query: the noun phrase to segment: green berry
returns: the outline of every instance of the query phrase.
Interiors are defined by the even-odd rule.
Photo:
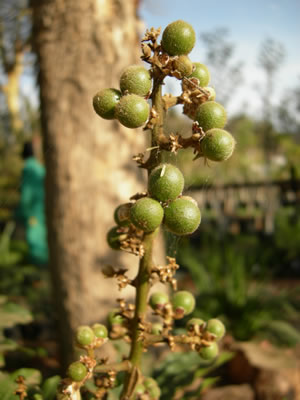
[[[110,327],[114,325],[122,325],[124,321],[124,318],[119,314],[120,310],[116,309],[110,311],[108,315],[108,324]]]
[[[198,207],[198,203],[197,202],[193,197],[189,196],[180,196],[180,199],[184,199],[190,201]]]
[[[205,89],[208,93],[209,91],[209,95],[208,100],[210,101],[214,101],[216,97],[216,92],[214,88],[212,87],[206,86],[208,87],[203,87],[203,89]]]
[[[145,393],[146,389],[144,385],[142,384],[137,384],[135,388],[134,393],[133,399],[135,400],[140,399],[140,395],[143,395]]]
[[[145,388],[148,393],[150,397],[150,399],[159,399],[160,395],[161,395],[161,391],[157,383],[153,378],[149,377],[147,377],[146,379],[145,377],[144,384]]]
[[[117,207],[114,213],[114,219],[117,225],[120,226],[128,226],[130,223],[130,209],[132,205],[132,203],[124,203],[126,204],[122,204]]]
[[[160,308],[166,304],[169,300],[169,298],[167,294],[162,292],[156,292],[152,294],[150,298],[149,303],[152,309]]]
[[[123,94],[126,91],[141,96],[146,96],[149,92],[151,88],[152,83],[151,76],[148,70],[142,66],[136,65],[131,65],[125,69],[121,76],[120,81],[120,88]]]
[[[235,146],[235,140],[231,134],[225,130],[221,129],[214,128],[207,131],[205,135],[200,144],[203,155],[207,158],[214,161],[224,161],[230,158],[234,150]]]
[[[214,128],[218,128],[222,129],[225,125],[227,120],[226,112],[223,106],[216,102],[212,101],[208,101],[202,104],[196,109],[195,119],[199,124],[205,132],[209,130]]]
[[[104,339],[108,337],[108,332],[106,326],[102,324],[97,323],[92,326],[92,328],[94,333],[97,338],[102,338]]]
[[[186,327],[188,328],[186,329],[190,329],[191,327],[196,325],[201,326],[205,324],[205,323],[206,322],[201,319],[197,318],[194,318],[190,319],[187,323]]]
[[[73,381],[78,382],[82,381],[86,376],[87,374],[87,370],[86,366],[82,363],[78,361],[76,362],[71,363],[68,369],[67,374]]]
[[[160,335],[162,333],[163,329],[163,325],[160,323],[152,323],[151,329],[151,333],[155,335]]]
[[[123,126],[130,128],[137,128],[142,126],[147,120],[149,116],[149,105],[145,99],[135,94],[129,94],[122,97],[116,107],[116,117]]]
[[[193,64],[187,55],[180,55],[179,57],[174,60],[174,68],[180,73],[181,77],[187,77],[192,74],[193,68]]]
[[[194,78],[198,79],[199,83],[198,85],[201,87],[203,87],[207,85],[209,83],[210,79],[210,75],[209,71],[205,65],[197,62],[195,62],[194,64],[193,62],[194,69],[192,73],[190,74],[189,78]]]
[[[196,37],[195,32],[193,28],[190,24],[186,22],[181,20],[176,21],[171,23],[167,26],[163,32],[162,39],[161,43],[163,50],[171,56],[180,55],[185,55],[189,53],[193,48],[195,44]]]
[[[175,311],[179,308],[179,309],[183,309],[185,315],[192,313],[195,307],[195,299],[193,295],[190,292],[186,291],[179,291],[174,294],[172,301],[172,305]]]
[[[151,196],[156,199],[160,201],[165,202],[176,199],[181,193],[184,187],[184,178],[181,172],[178,168],[173,165],[169,164],[161,164],[153,169],[149,177],[148,186],[148,190]]]
[[[78,344],[82,346],[86,346],[90,345],[93,341],[95,337],[95,335],[92,329],[88,326],[79,326],[76,332],[76,340]]]
[[[211,342],[209,345],[209,346],[202,347],[199,352],[200,357],[204,359],[205,360],[212,360],[216,357],[217,357],[219,351],[218,346],[216,342]]]
[[[146,232],[151,232],[155,230],[161,224],[164,214],[163,209],[159,202],[153,199],[145,197],[136,201],[136,202],[132,207],[130,211],[130,215],[131,221],[137,228],[142,230]]]
[[[225,327],[223,323],[220,320],[216,319],[211,319],[207,321],[206,331],[216,336],[216,340],[218,341],[219,340],[224,336],[225,332]]]
[[[98,115],[105,119],[106,119],[110,120],[115,118],[115,109],[121,97],[121,92],[118,90],[111,88],[109,89],[104,89],[100,91],[94,96],[93,101],[93,105],[94,109]]]
[[[165,208],[164,213],[165,211],[164,223],[165,227],[171,232],[179,236],[183,235],[192,234],[198,227],[200,223],[201,219],[201,214],[199,209],[197,205],[193,202],[184,198],[178,198],[172,202]]]
[[[120,227],[118,226],[111,228],[107,234],[106,238],[107,240],[107,242],[111,248],[115,250],[119,250],[121,246],[121,240],[124,235],[121,231],[120,233]]]

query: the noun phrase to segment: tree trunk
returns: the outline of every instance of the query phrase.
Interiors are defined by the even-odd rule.
[[[44,151],[47,171],[46,182],[47,214],[51,272],[58,314],[63,368],[69,363],[73,356],[72,333],[78,325],[101,321],[106,314],[113,298],[119,297],[113,281],[102,278],[101,267],[121,260],[123,265],[129,262],[136,265],[137,261],[134,256],[114,254],[108,247],[105,239],[107,230],[114,225],[112,214],[115,206],[125,201],[144,186],[139,187],[136,167],[131,160],[132,155],[142,151],[143,133],[121,127],[120,123],[100,119],[93,110],[92,97],[101,88],[118,87],[118,79],[123,68],[138,61],[138,27],[140,23],[136,15],[136,1],[102,0],[32,0],[34,28],[34,43],[39,62],[39,75]]]

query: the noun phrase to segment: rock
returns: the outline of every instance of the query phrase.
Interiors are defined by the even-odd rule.
[[[203,400],[254,400],[255,398],[254,392],[248,384],[244,384],[242,385],[230,385],[211,389],[200,398]]]
[[[295,396],[293,388],[287,377],[282,373],[277,371],[271,370],[260,370],[256,378],[255,383],[255,389],[256,395],[258,400],[283,400],[281,399],[290,400],[294,400]]]

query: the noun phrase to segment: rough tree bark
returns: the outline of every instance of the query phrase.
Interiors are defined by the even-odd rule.
[[[93,112],[92,97],[98,90],[108,87],[118,87],[118,77],[125,66],[138,62],[139,47],[138,42],[139,21],[136,15],[137,0],[124,1],[110,0],[32,0],[34,29],[34,45],[39,59],[39,77],[44,148],[47,172],[46,185],[48,231],[50,251],[50,261],[57,308],[60,322],[59,335],[61,342],[63,368],[72,360],[72,332],[78,325],[102,320],[108,304],[117,292],[110,280],[104,281],[100,266],[114,262],[105,240],[106,232],[113,224],[112,213],[115,206],[122,201],[127,201],[130,196],[139,190],[135,164],[130,161],[132,156],[141,150],[145,134],[123,128],[116,122],[102,120]],[[125,256],[129,262],[136,264],[135,256]]]

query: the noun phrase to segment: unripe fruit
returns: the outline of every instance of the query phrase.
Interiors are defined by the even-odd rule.
[[[118,90],[111,88],[107,89],[104,89],[100,91],[94,96],[93,101],[93,105],[94,109],[98,115],[105,119],[106,119],[110,120],[115,118],[115,109],[121,97],[121,92]]]
[[[132,205],[132,203],[126,203],[118,206],[115,210],[114,215],[114,219],[117,225],[122,226],[128,226],[130,223],[130,209]]]
[[[163,325],[160,323],[152,323],[151,329],[151,333],[155,335],[160,335],[162,333],[163,329]]]
[[[186,329],[190,329],[191,327],[196,325],[201,326],[205,325],[205,321],[201,320],[203,319],[195,318],[190,319],[187,323],[186,327],[188,328]]]
[[[198,207],[198,203],[197,202],[193,197],[189,196],[180,196],[181,199],[184,199],[190,201]]]
[[[209,101],[214,101],[216,97],[216,92],[214,88],[212,87],[206,86],[208,87],[203,87],[203,89],[204,89],[208,92],[209,92],[208,102]]]
[[[82,381],[86,376],[87,374],[87,370],[86,366],[82,363],[78,361],[76,362],[71,363],[68,369],[67,374],[73,381],[78,382]]]
[[[120,88],[123,94],[126,91],[141,96],[146,96],[149,92],[151,88],[152,82],[151,77],[149,71],[145,68],[141,66],[137,65],[131,65],[125,69],[121,76],[120,81]]]
[[[148,393],[150,397],[150,399],[157,399],[160,397],[161,393],[161,391],[157,383],[153,378],[149,377],[147,377],[146,379],[145,377],[144,384],[145,388]]]
[[[200,144],[203,155],[207,158],[214,161],[224,161],[230,158],[234,150],[235,146],[235,140],[232,135],[228,132],[224,130],[215,128],[216,129],[211,129],[207,131],[205,135]]]
[[[164,215],[163,209],[159,202],[153,199],[145,197],[136,201],[136,202],[131,208],[130,213],[130,217],[131,221],[137,228],[142,230],[145,232],[151,232],[155,230],[161,223]]]
[[[169,164],[161,164],[153,169],[149,177],[148,186],[148,190],[150,195],[154,198],[160,201],[165,202],[176,199],[181,193],[184,187],[184,178],[181,172],[178,168],[173,165]]]
[[[216,128],[221,128],[221,129],[225,126],[227,119],[226,112],[223,106],[216,102],[212,101],[208,101],[202,104],[196,109],[195,119],[199,124],[205,132],[211,129]]]
[[[88,326],[79,326],[76,332],[76,340],[78,344],[82,346],[86,346],[90,345],[93,341],[95,337],[95,335],[92,329]]]
[[[199,352],[200,357],[204,359],[205,360],[212,360],[216,357],[217,357],[219,351],[218,346],[216,342],[211,342],[209,345],[209,346],[202,347]]]
[[[160,308],[166,304],[169,300],[169,298],[167,294],[162,292],[156,292],[152,294],[149,301],[151,308],[155,310],[155,309]]]
[[[180,73],[181,77],[187,77],[192,74],[193,68],[193,64],[189,58],[189,57],[185,55],[182,55],[180,56],[174,60],[174,68]]]
[[[192,201],[182,198],[178,198],[172,202],[165,208],[164,213],[165,211],[164,223],[165,227],[171,232],[177,235],[183,235],[192,234],[198,227],[200,223],[201,219],[201,214],[199,208]]]
[[[216,319],[211,319],[207,321],[206,331],[216,336],[216,340],[218,341],[219,340],[224,336],[225,332],[225,327],[223,323],[220,320]]]
[[[119,250],[121,246],[121,238],[125,235],[121,232],[119,232],[120,228],[120,227],[117,226],[110,229],[106,236],[107,242],[110,247],[115,250]]]
[[[143,395],[145,393],[146,389],[144,385],[142,384],[137,384],[135,388],[134,393],[133,399],[135,400],[140,399],[140,395]]]
[[[172,305],[176,313],[176,309],[183,309],[185,315],[192,313],[195,307],[195,299],[193,295],[190,292],[186,291],[179,291],[174,294],[172,301]]]
[[[193,72],[190,74],[189,78],[194,78],[198,79],[199,83],[198,85],[201,87],[205,86],[209,83],[210,79],[210,75],[209,71],[205,65],[198,62],[194,62],[193,64],[194,68]]]
[[[171,56],[188,54],[193,48],[195,44],[196,37],[195,32],[192,26],[186,22],[181,20],[176,21],[171,23],[167,26],[163,32],[162,39],[161,43],[163,50]]]
[[[94,333],[97,338],[102,338],[104,339],[108,337],[108,332],[106,326],[102,324],[97,323],[92,326],[92,328]]]
[[[124,319],[121,314],[120,316],[118,313],[121,311],[117,309],[113,309],[115,310],[110,311],[108,315],[108,323],[110,327],[114,325],[122,325],[124,321]]]
[[[122,97],[116,107],[115,114],[120,123],[126,127],[131,128],[137,128],[143,125],[147,120],[149,116],[149,105],[145,99],[135,94],[129,94]]]

